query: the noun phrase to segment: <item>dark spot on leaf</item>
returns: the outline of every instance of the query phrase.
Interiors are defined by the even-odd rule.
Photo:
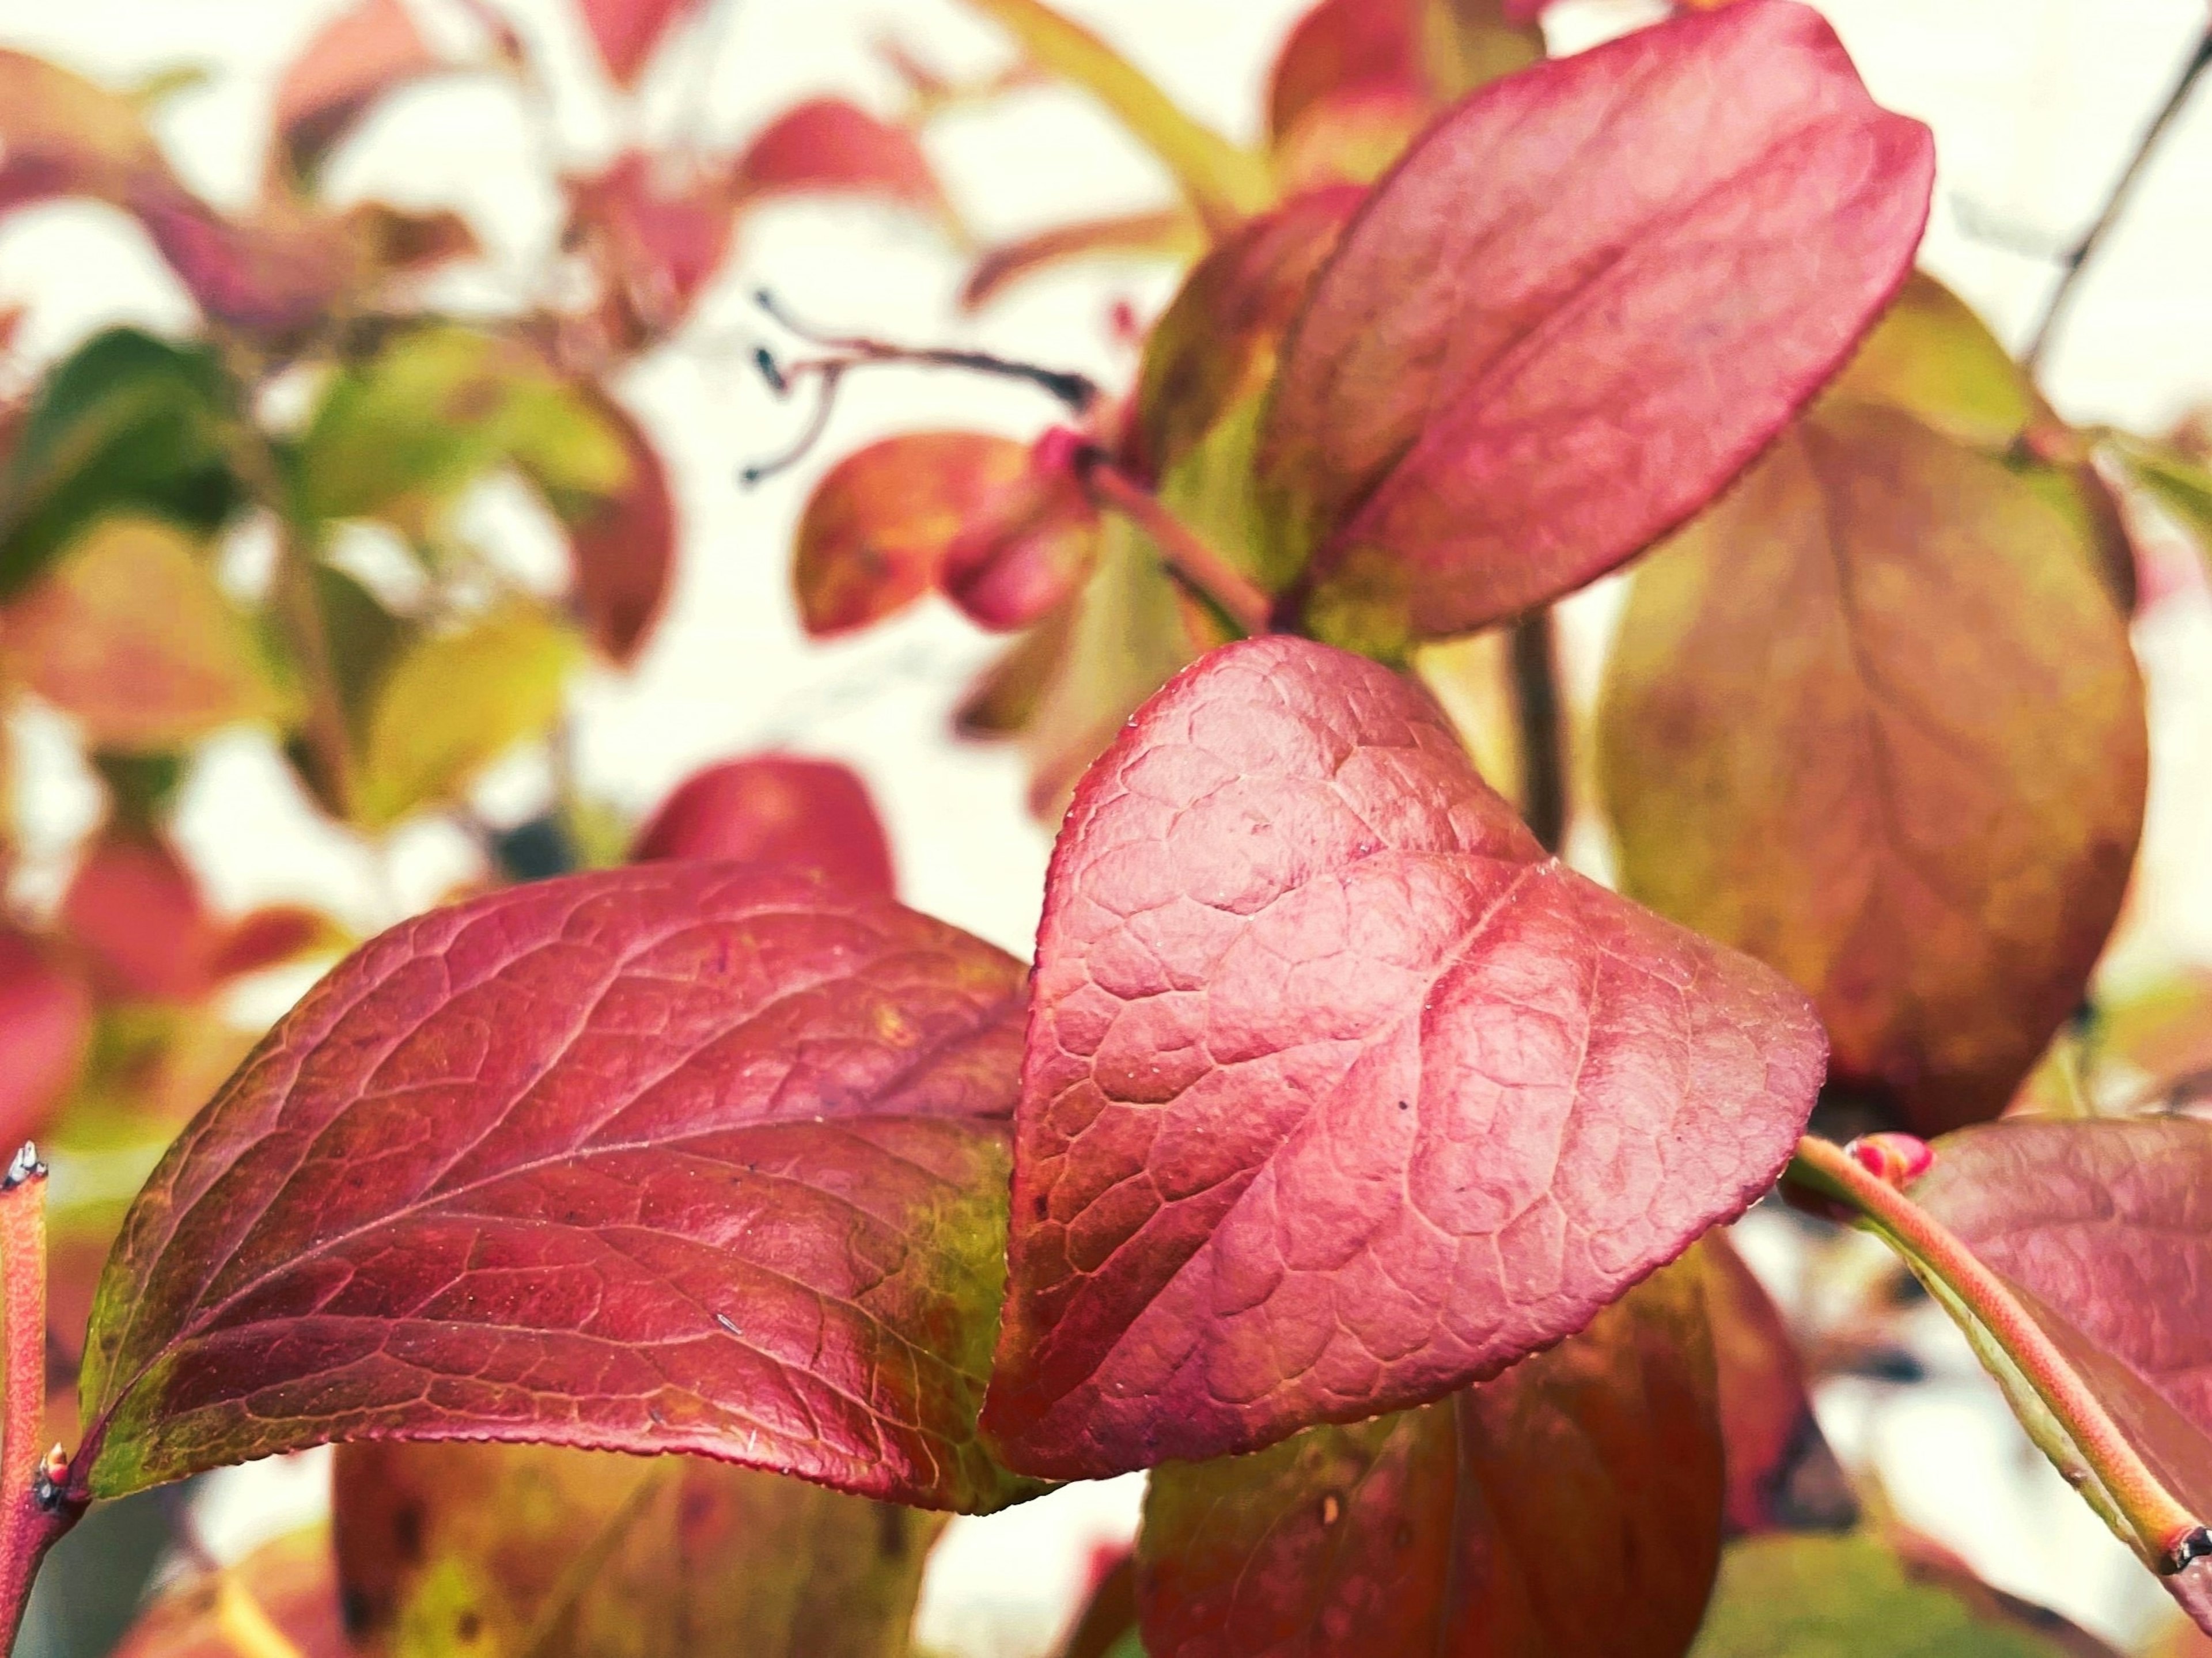
[[[344,1631],[350,1637],[357,1639],[369,1632],[375,1620],[374,1607],[368,1595],[357,1587],[349,1584],[340,1586],[340,1613]]]
[[[394,1551],[403,1562],[409,1564],[419,1564],[423,1558],[423,1512],[419,1505],[410,1503],[403,1505],[395,1510],[392,1520]]]
[[[455,1633],[457,1640],[465,1644],[472,1643],[478,1639],[482,1632],[482,1619],[477,1612],[472,1609],[461,1612],[455,1622]]]
[[[885,1561],[894,1561],[902,1558],[908,1552],[908,1541],[905,1510],[898,1506],[886,1503],[878,1505],[878,1543],[879,1554]]]
[[[1033,1199],[1032,1206],[1032,1212],[1038,1220],[1042,1220],[1047,1217],[1048,1207],[1048,1199],[1047,1194],[1040,1191]]]

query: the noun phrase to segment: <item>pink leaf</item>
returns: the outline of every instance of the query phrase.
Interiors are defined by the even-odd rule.
[[[0,1139],[16,1145],[40,1128],[74,1080],[92,1030],[90,999],[79,979],[58,967],[45,948],[14,927],[0,926]]]
[[[1767,1186],[1788,1158],[1820,1078],[1826,1044],[1802,996],[1766,969],[1632,906],[1550,859],[1474,772],[1447,723],[1419,691],[1375,664],[1310,642],[1271,636],[1214,652],[1151,701],[1079,786],[1051,865],[1018,1114],[1009,1302],[984,1423],[1014,1467],[1075,1478],[1259,1448],[1314,1422],[1354,1420],[1435,1399],[1560,1339]]]
[[[579,0],[580,9],[599,55],[612,79],[624,89],[634,86],[659,40],[682,16],[698,9],[702,0]]]
[[[690,775],[672,793],[638,836],[630,856],[633,863],[677,859],[711,859],[816,870],[834,890],[852,896],[895,896],[896,884],[889,843],[862,780],[842,764],[783,755],[765,755],[717,764]]]
[[[840,898],[805,875],[671,863],[517,887],[401,925],[348,959],[283,1021],[172,1148],[131,1209],[94,1303],[82,1388],[88,1431],[76,1475],[95,1495],[114,1495],[216,1465],[341,1438],[489,1439],[708,1455],[929,1507],[990,1507],[1030,1490],[994,1466],[974,1433],[1001,1280],[1007,1130],[1024,981],[1021,964],[965,934],[879,900]]]
[[[1748,0],[1714,15],[1680,18],[1491,84],[1447,116],[1379,187],[1323,270],[1285,350],[1260,458],[1275,535],[1295,552],[1312,552],[1313,619],[1334,635],[1395,647],[1409,636],[1460,633],[1559,597],[1609,569],[1711,498],[1829,377],[1906,275],[1928,208],[1933,155],[1926,130],[1872,104],[1828,25],[1793,0]]]
[[[933,215],[946,211],[941,188],[914,134],[906,128],[883,120],[843,100],[826,97],[805,101],[788,110],[754,138],[739,159],[732,179],[734,194],[740,202],[795,193],[842,192],[877,196]]]
[[[362,0],[320,29],[286,70],[276,90],[273,120],[277,143],[294,176],[306,177],[381,96],[408,82],[436,72],[443,64],[425,43],[402,0]]]

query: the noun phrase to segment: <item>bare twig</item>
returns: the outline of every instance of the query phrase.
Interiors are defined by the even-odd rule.
[[[1549,607],[1528,612],[1512,623],[1510,635],[1512,683],[1522,776],[1522,815],[1531,832],[1547,852],[1559,853],[1564,843],[1568,820],[1566,729],[1559,689],[1556,630]]]
[[[2212,27],[2207,27],[2155,115],[2145,129],[2126,165],[2087,232],[2061,258],[2062,271],[2022,355],[2023,365],[2033,374],[2039,370],[2063,318],[2075,296],[2086,270],[2118,219],[2153,155],[2188,100],[2196,82],[2212,64]]]

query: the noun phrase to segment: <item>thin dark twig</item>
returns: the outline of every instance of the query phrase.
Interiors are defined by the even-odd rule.
[[[739,473],[740,483],[748,489],[794,465],[811,452],[828,427],[843,369],[842,366],[823,366],[819,371],[821,383],[813,411],[803,430],[782,452],[768,460],[746,465]],[[791,378],[778,370],[764,348],[757,360],[763,376],[780,395],[789,392]]]
[[[2063,317],[2077,292],[2083,274],[2114,226],[2155,150],[2186,102],[2197,82],[2212,64],[2212,28],[2206,29],[2160,108],[2144,131],[2128,162],[2087,231],[2063,257],[2060,278],[2048,299],[2021,360],[2032,374],[2040,367]]]
[[[1556,635],[1552,612],[1547,608],[1528,612],[1512,623],[1510,636],[1512,684],[1522,775],[1522,814],[1532,833],[1547,852],[1557,853],[1563,846],[1568,819],[1565,716],[1560,694]]]
[[[840,354],[848,367],[860,363],[902,363],[915,366],[953,368],[1020,380],[1039,386],[1079,416],[1089,413],[1102,394],[1098,385],[1079,372],[1055,369],[979,350],[960,349],[902,346],[864,337],[829,335],[809,328],[793,318],[769,289],[758,289],[754,297],[758,307],[786,331],[824,350]],[[784,372],[789,379],[812,369],[812,363],[790,365]]]

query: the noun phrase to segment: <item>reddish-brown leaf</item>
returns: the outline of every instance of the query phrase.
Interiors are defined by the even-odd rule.
[[[931,1507],[989,1508],[1026,1491],[986,1455],[974,1430],[1002,1280],[1007,1127],[1024,992],[1021,964],[975,939],[880,900],[841,898],[806,875],[671,862],[514,888],[403,924],[349,958],[285,1018],[174,1145],[133,1206],[95,1303],[83,1376],[87,1437],[76,1476],[94,1495],[115,1495],[215,1465],[339,1438],[492,1439],[705,1455]]]
[[[662,37],[684,15],[697,9],[702,0],[578,0],[579,9],[603,64],[617,84],[627,89],[635,84]]]
[[[1706,1262],[1705,1297],[1717,1368],[1720,1418],[1727,1461],[1726,1530],[1731,1537],[1776,1530],[1842,1530],[1855,1523],[1858,1508],[1845,1476],[1819,1428],[1807,1389],[1803,1366],[1782,1315],[1724,1234],[1716,1231],[1699,1246]]]
[[[382,1443],[342,1446],[334,1464],[333,1540],[356,1649],[401,1658],[471,1655],[514,1658],[908,1658],[914,1606],[927,1556],[945,1517],[695,1457],[630,1458],[544,1446]]]
[[[967,525],[1029,469],[1030,451],[1018,441],[981,434],[948,431],[910,434],[878,441],[847,457],[820,481],[809,501],[794,540],[793,579],[803,624],[817,638],[871,625],[909,604],[935,586],[948,550]]]
[[[1838,1079],[1877,1092],[1923,1134],[1996,1114],[2075,1006],[2119,909],[2141,825],[2147,764],[2142,694],[2125,629],[2076,530],[2011,471],[1893,411],[1836,402],[1799,424],[1728,497],[1643,566],[1610,662],[1601,732],[1602,775],[1620,841],[1623,890],[1672,917],[1765,960],[1812,994],[1832,1035]]]
[[[915,135],[906,127],[882,120],[844,100],[823,97],[792,107],[752,139],[739,158],[731,180],[738,203],[785,194],[833,192],[872,195],[936,216],[948,211],[942,190]]]
[[[631,149],[618,155],[600,173],[568,181],[570,215],[576,235],[588,246],[596,244],[598,258],[637,327],[664,333],[681,323],[720,266],[728,246],[737,210],[725,176],[701,171],[677,158]]]
[[[1302,17],[1286,39],[1271,73],[1268,101],[1270,131],[1279,149],[1336,106],[1376,100],[1392,102],[1423,112],[1503,75],[1534,64],[1545,54],[1542,33],[1498,0],[1322,0]]]
[[[311,177],[320,161],[386,92],[441,69],[441,60],[428,48],[402,0],[362,0],[319,30],[283,73],[276,88],[273,123],[278,150],[295,179]]]
[[[620,665],[632,665],[659,621],[672,584],[680,537],[676,502],[665,465],[650,435],[633,416],[596,383],[578,387],[582,405],[599,416],[620,442],[628,472],[617,489],[602,495],[579,491],[561,502],[569,532],[574,607],[583,627],[600,649]]]
[[[1933,155],[1926,129],[1873,105],[1827,24],[1794,0],[1749,0],[1719,15],[1678,19],[1493,83],[1441,122],[1376,192],[1322,274],[1285,351],[1260,456],[1275,535],[1291,562],[1310,551],[1314,625],[1379,647],[1468,629],[1569,592],[1618,563],[1711,498],[1831,375],[1905,275],[1928,209]]]
[[[1616,898],[1548,858],[1472,768],[1444,719],[1418,689],[1376,665],[1310,642],[1272,636],[1218,650],[1148,703],[1079,785],[1050,871],[1022,1085],[1008,1307],[985,1423],[1017,1467],[1079,1477],[1261,1447],[1313,1422],[1352,1420],[1436,1399],[1557,1340],[1755,1197],[1786,1161],[1820,1080],[1825,1044],[1803,999],[1771,973]]]
[[[637,837],[630,855],[633,862],[682,859],[720,860],[817,870],[841,894],[894,896],[896,884],[888,841],[863,781],[845,765],[792,756],[764,755],[717,764],[695,774],[676,786]]]
[[[40,1128],[76,1078],[91,1032],[91,1000],[80,980],[58,965],[43,945],[12,926],[0,926],[0,1138],[17,1145]]]
[[[1078,477],[1076,453],[1083,440],[1070,430],[1051,428],[1032,446],[1025,470],[982,504],[945,550],[938,582],[947,597],[981,627],[1012,632],[1032,625],[1066,601],[1087,574],[1097,552],[1097,513]]]
[[[1693,1260],[1669,1268],[1601,1313],[1589,1330],[1480,1385],[1432,1406],[1350,1427],[1318,1427],[1259,1455],[1154,1471],[1139,1549],[1139,1590],[1146,1650],[1163,1658],[1468,1658],[1605,1653],[1610,1658],[1679,1658],[1697,1628],[1719,1559],[1723,1480],[1711,1351],[1705,1327],[1698,1266]]]

